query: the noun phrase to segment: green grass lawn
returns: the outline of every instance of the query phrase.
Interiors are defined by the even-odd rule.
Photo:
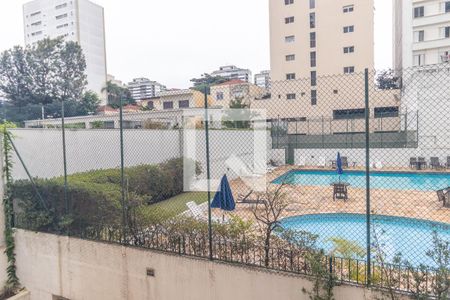
[[[183,193],[174,197],[168,199],[164,201],[148,206],[143,209],[144,216],[150,220],[156,220],[160,221],[168,219],[174,217],[179,214],[187,210],[188,210],[186,203],[192,201],[196,202],[197,204],[201,204],[207,201],[207,192],[190,192],[188,193]],[[214,198],[214,193],[211,193],[211,198]]]

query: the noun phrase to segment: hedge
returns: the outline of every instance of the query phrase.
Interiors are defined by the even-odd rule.
[[[79,173],[68,176],[68,185],[67,196],[70,215],[65,215],[64,186],[64,179],[60,177],[49,179],[34,179],[39,191],[50,210],[49,212],[45,211],[41,205],[32,185],[29,180],[22,180],[14,182],[12,189],[13,196],[19,208],[19,213],[27,228],[39,230],[57,230],[69,226],[71,231],[83,227],[87,224],[96,224],[112,226],[119,225],[122,219],[121,196],[121,178],[120,169],[105,169]],[[156,165],[141,165],[124,169],[126,188],[126,200],[134,207],[142,207],[146,204],[157,203],[177,195],[183,192],[183,159],[173,159],[167,162]],[[197,175],[201,172],[197,163]]]

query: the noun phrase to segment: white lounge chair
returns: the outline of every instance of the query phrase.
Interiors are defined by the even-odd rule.
[[[299,157],[298,161],[297,159],[297,163],[296,165],[300,167],[305,167],[306,165],[306,158],[302,156],[303,157]]]
[[[251,169],[243,160],[233,155],[227,159],[225,163],[227,167],[237,174],[240,178],[261,178],[269,172],[273,171],[277,168],[273,167],[269,167],[269,165],[262,162],[255,161],[256,167],[256,171],[253,165]]]
[[[204,213],[202,208],[193,201],[186,203],[186,205],[194,218],[201,221],[206,221],[207,219],[207,215]],[[212,216],[212,221],[215,222],[219,223],[228,221],[228,219],[224,217],[222,217]]]
[[[193,201],[186,203],[186,205],[190,212],[195,219],[202,219],[202,220],[206,219],[206,218],[201,209],[194,201]]]
[[[321,168],[326,168],[326,159],[323,157],[319,157],[318,160],[317,166]]]

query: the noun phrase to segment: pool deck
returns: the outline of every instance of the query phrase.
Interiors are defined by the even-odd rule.
[[[404,217],[411,218],[422,219],[450,224],[450,208],[443,207],[442,203],[438,201],[436,192],[424,191],[413,191],[378,189],[371,189],[371,210],[372,214]],[[341,200],[333,200],[333,187],[286,185],[285,191],[287,191],[289,204],[281,218],[300,215],[327,213],[351,213],[366,214],[366,189],[349,187],[348,194],[349,198],[347,201]],[[267,185],[270,186],[272,181],[289,171],[294,170],[333,170],[329,168],[300,167],[296,166],[284,166],[278,168],[274,171],[267,174],[266,179]],[[253,219],[252,204],[242,204],[238,203],[234,213],[245,219]],[[241,179],[237,179],[230,182],[236,200],[240,194],[248,194],[250,190]],[[393,171],[416,172],[416,170],[396,168],[384,168],[376,171]],[[436,171],[424,170],[416,173],[428,173]],[[349,170],[364,170],[364,168],[350,168]]]

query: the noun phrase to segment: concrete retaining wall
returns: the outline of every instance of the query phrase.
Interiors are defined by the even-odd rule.
[[[50,300],[53,294],[71,299],[121,300],[125,299],[136,300],[239,300],[297,300],[310,299],[302,292],[302,288],[311,289],[311,283],[305,278],[244,267],[233,266],[226,264],[165,254],[149,251],[52,235],[17,230],[16,234],[18,275],[22,283],[31,293],[31,300]],[[361,299],[374,299],[371,291],[358,287],[342,286],[335,289],[336,300]],[[153,268],[155,276],[147,276],[147,268]]]

